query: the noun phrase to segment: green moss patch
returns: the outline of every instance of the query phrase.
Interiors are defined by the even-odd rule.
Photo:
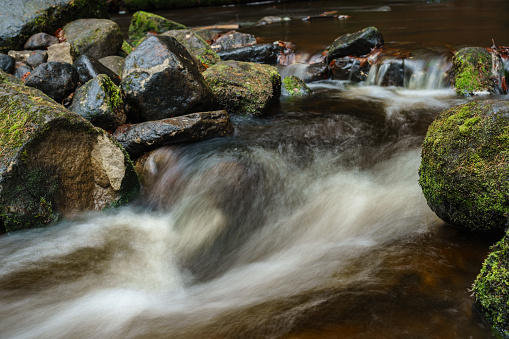
[[[472,102],[452,108],[441,113],[430,126],[422,146],[422,160],[419,172],[420,177],[419,182],[429,206],[442,219],[454,225],[465,227],[474,230],[488,230],[495,229],[502,230],[506,227],[509,214],[509,102],[500,100],[487,100],[476,102]]]
[[[491,75],[492,67],[492,61],[490,53],[485,48],[477,47],[468,47],[460,50],[455,54],[453,59],[454,67],[454,85],[457,93],[461,95],[467,95],[472,94],[475,92],[493,92],[495,83]]]
[[[295,76],[288,76],[283,79],[282,87],[283,91],[282,90],[283,95],[292,96],[298,96],[307,95],[311,93],[311,89],[307,86],[303,80]]]
[[[171,30],[186,29],[188,28],[181,24],[167,19],[161,16],[143,11],[139,11],[134,13],[129,29],[129,37],[131,41],[135,41],[139,42],[143,38],[145,37],[148,32],[152,32],[158,34]]]

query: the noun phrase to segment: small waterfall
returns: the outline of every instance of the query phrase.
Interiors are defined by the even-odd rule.
[[[370,70],[365,85],[392,86],[403,87],[409,89],[423,90],[428,89],[440,89],[448,86],[449,78],[449,70],[452,66],[450,59],[443,55],[425,58],[385,58],[373,65]]]

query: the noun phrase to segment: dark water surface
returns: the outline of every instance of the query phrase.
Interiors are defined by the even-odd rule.
[[[254,119],[234,117],[235,134],[231,137],[160,149],[147,162],[146,192],[137,205],[106,213],[90,214],[40,230],[20,232],[0,237],[0,338],[491,338],[491,329],[474,313],[469,289],[490,247],[497,239],[455,229],[443,223],[428,208],[417,181],[421,143],[430,122],[441,110],[466,101],[444,85],[441,67],[416,68],[412,77],[423,81],[408,81],[405,88],[375,86],[376,81],[357,85],[339,81],[322,81],[311,84],[313,95],[298,99],[282,98],[269,117]],[[170,11],[161,14],[190,26],[235,22],[251,23],[266,15],[286,15],[299,18],[333,9],[352,16],[349,20],[294,21],[262,27],[251,26],[241,29],[271,41],[279,39],[295,41],[299,55],[320,53],[335,37],[373,24],[379,28],[390,46],[434,50],[434,56],[421,60],[427,64],[446,65],[448,51],[466,45],[491,46],[492,37],[498,45],[508,45],[509,1],[445,1],[437,4],[423,1],[370,1],[321,1]],[[280,69],[283,74],[296,73],[299,67]],[[129,16],[116,16],[118,22],[128,23]]]

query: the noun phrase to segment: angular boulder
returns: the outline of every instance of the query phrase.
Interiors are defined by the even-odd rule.
[[[121,77],[125,61],[125,58],[124,58],[120,56],[107,56],[109,57],[102,58],[98,60],[99,62],[112,71],[120,78]]]
[[[83,211],[98,210],[132,200],[139,192],[139,182],[129,157],[113,138],[101,129],[95,128],[87,121],[78,115],[67,110],[36,89],[25,86],[3,82],[0,86],[0,219],[7,231],[43,226],[62,217],[71,217]]]
[[[281,95],[284,96],[300,96],[309,95],[311,92],[311,90],[302,79],[292,75],[293,76],[288,76],[284,78],[282,82],[282,86]]]
[[[484,318],[490,323],[497,338],[505,338],[509,337],[509,288],[508,284],[509,280],[509,236],[507,232],[503,239],[493,246],[490,253],[484,262],[482,268],[473,285],[472,290],[476,307]]]
[[[113,21],[105,19],[80,19],[67,24],[63,28],[64,37],[71,46],[74,56],[77,57],[86,54],[97,59],[116,54],[120,51],[123,41],[122,33],[120,27]]]
[[[81,84],[84,84],[93,78],[100,74],[104,74],[108,76],[110,80],[114,82],[118,87],[120,84],[120,78],[117,74],[101,63],[95,58],[88,55],[82,55],[74,61],[73,66],[77,71],[79,75],[79,80]]]
[[[509,102],[501,100],[485,100],[457,106],[442,112],[429,127],[427,134],[422,146],[422,159],[419,171],[419,182],[429,207],[443,220],[451,224],[473,230],[504,230],[507,226],[509,211]]]
[[[93,78],[78,89],[74,94],[72,103],[69,109],[91,122],[94,126],[99,127],[107,131],[114,131],[120,125],[125,123],[126,119],[124,104],[120,90],[106,74],[100,74]]]
[[[185,47],[190,54],[194,56],[197,60],[208,67],[209,67],[221,61],[221,59],[213,49],[200,37],[190,30],[186,29],[182,29],[178,30],[171,30],[164,33],[162,35],[174,37],[177,41]]]
[[[229,49],[243,47],[251,46],[257,43],[255,36],[250,34],[237,32],[233,31],[225,34],[216,39],[216,41],[210,47],[217,52]]]
[[[53,32],[67,23],[80,18],[108,18],[106,2],[103,0],[35,0],[18,0],[14,1],[6,1],[2,2],[0,14],[0,52],[6,52],[10,50],[21,50],[29,37],[36,33],[45,32]]]
[[[469,95],[479,93],[493,93],[495,89],[495,80],[492,73],[492,56],[485,48],[479,47],[466,47],[456,52],[453,58],[453,81],[456,92],[461,95]]]
[[[226,61],[217,64],[207,69],[203,74],[207,83],[208,83],[219,103],[220,108],[226,110],[231,114],[242,115],[261,115],[266,113],[270,105],[278,101],[281,91],[281,78],[277,70],[274,66],[236,61]]]
[[[199,70],[198,63],[176,39],[168,36],[149,36],[126,58],[123,71],[121,86],[129,103],[141,121],[164,119],[170,117],[196,112],[214,110],[216,106],[213,95]]]
[[[383,36],[376,27],[371,26],[357,32],[346,34],[337,38],[329,47],[327,50],[327,55],[329,60],[346,57],[347,56],[362,56],[370,53],[372,49],[382,46],[384,43]]]
[[[55,44],[48,47],[48,62],[63,62],[71,64],[73,64],[74,57],[72,52],[71,45],[67,42],[62,42],[64,43]]]
[[[59,39],[54,36],[48,34],[43,32],[40,33],[37,33],[29,37],[24,46],[25,51],[26,50],[43,50],[54,44],[60,43]]]
[[[255,45],[231,49],[223,50],[217,53],[222,61],[232,60],[268,64],[277,64],[279,58],[285,51],[285,47],[281,46],[278,44],[255,44]]]
[[[132,41],[138,41],[144,38],[147,34],[149,32],[160,34],[170,30],[174,30],[187,29],[187,27],[181,24],[165,18],[161,16],[143,11],[139,11],[134,13],[129,27],[129,39]]]
[[[25,85],[39,89],[47,95],[59,103],[60,103],[77,88],[79,80],[79,76],[75,68],[71,64],[60,62],[48,62],[43,64],[42,64],[34,69],[25,80]]]
[[[209,138],[226,136],[233,132],[233,126],[226,111],[220,110],[221,111],[202,112],[171,118],[155,121],[151,121],[138,124],[121,126],[114,134],[114,136],[130,155],[132,159],[136,159],[144,153],[166,145],[178,143],[196,141]]]

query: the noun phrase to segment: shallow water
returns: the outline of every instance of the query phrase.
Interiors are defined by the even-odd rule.
[[[417,182],[421,143],[430,122],[441,110],[466,101],[449,89],[438,85],[419,89],[356,85],[341,81],[323,81],[311,84],[312,96],[294,99],[282,98],[269,117],[256,119],[234,118],[234,136],[160,149],[146,162],[146,191],[138,203],[116,211],[89,214],[42,229],[20,232],[0,237],[0,338],[417,338],[490,338],[492,332],[473,311],[470,287],[494,238],[473,234],[450,227],[438,219],[427,206]],[[352,21],[283,24],[270,27],[245,28],[270,39],[295,40],[303,53],[315,54],[342,33],[368,24],[378,26],[391,44],[438,44],[432,49],[447,50],[447,45],[477,44],[484,39],[475,25],[462,25],[475,14],[492,27],[484,38],[498,37],[508,21],[487,20],[509,12],[504,1],[450,1],[434,4],[417,1],[368,1],[346,6],[338,2],[311,2],[172,11],[171,17],[185,24],[227,22],[233,14],[248,22],[275,10],[303,15],[338,8],[352,15]],[[439,16],[454,17],[453,24],[445,19],[441,33],[423,31],[424,24],[414,25],[410,33],[395,28],[412,23],[411,13],[437,21]],[[457,24],[472,40],[446,40],[445,35]],[[383,5],[391,6],[390,12],[372,10]],[[454,16],[445,9],[456,8]]]

